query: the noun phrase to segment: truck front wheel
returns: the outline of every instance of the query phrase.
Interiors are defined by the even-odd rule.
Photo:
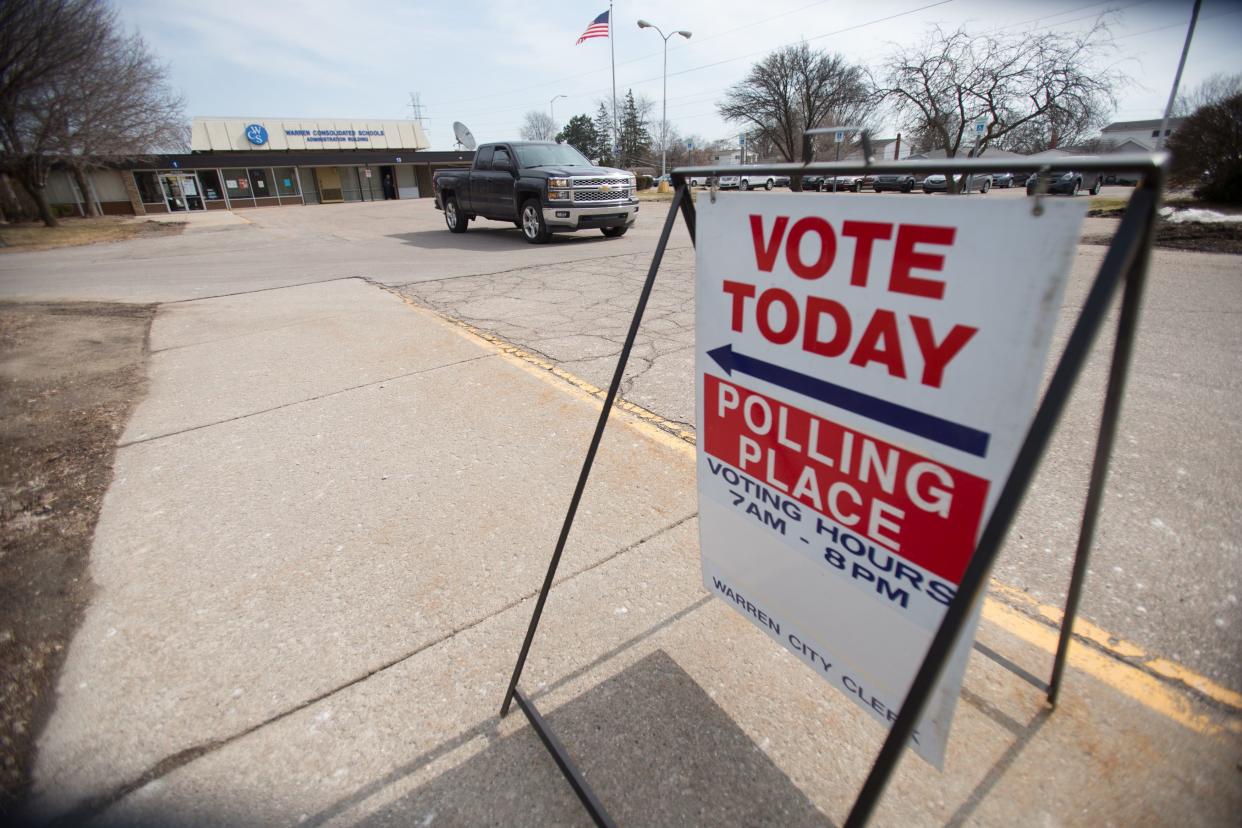
[[[455,196],[448,196],[445,201],[444,209],[446,224],[450,231],[456,233],[465,233],[468,227],[468,219],[460,210]]]
[[[538,200],[532,198],[524,202],[521,214],[521,224],[523,236],[529,243],[536,244],[546,243],[551,238],[551,233],[548,229],[543,217],[541,208]]]
[[[620,226],[616,227],[609,227],[601,228],[601,231],[605,237],[612,238],[617,238],[622,236],[628,231],[628,226]]]

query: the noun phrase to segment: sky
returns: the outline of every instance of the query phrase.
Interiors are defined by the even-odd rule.
[[[596,15],[607,9],[607,0],[457,0],[453,2],[278,0],[117,0],[122,23],[138,30],[169,68],[171,84],[184,95],[187,115],[256,118],[408,119],[420,114],[434,150],[454,148],[453,121],[466,123],[480,142],[516,138],[526,111],[551,111],[558,124],[579,113],[595,114],[599,101],[612,96],[608,39],[574,42]],[[644,18],[665,31],[690,30],[689,41],[675,35],[667,42],[667,121],[683,135],[709,140],[735,138],[740,128],[717,115],[715,102],[770,50],[801,41],[874,68],[893,47],[917,43],[932,25],[1006,34],[1037,30],[1082,30],[1106,12],[1112,18],[1116,50],[1109,61],[1131,79],[1119,90],[1115,121],[1161,117],[1185,36],[1193,0],[819,0],[615,0],[613,29],[618,100],[630,89],[653,100],[657,119],[662,95],[663,42],[653,29],[639,30],[637,21]],[[1204,0],[1182,81],[1184,91],[1213,74],[1242,72],[1242,0]],[[422,102],[418,113],[411,106],[411,92]]]

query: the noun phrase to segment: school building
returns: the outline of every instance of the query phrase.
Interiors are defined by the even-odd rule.
[[[52,208],[62,214],[85,215],[87,201],[93,201],[102,213],[127,215],[418,198],[432,197],[431,178],[436,168],[469,166],[473,160],[473,151],[431,151],[424,131],[416,121],[253,118],[194,118],[190,152],[116,162],[91,171],[81,185],[67,170],[55,170],[49,177],[46,193]]]

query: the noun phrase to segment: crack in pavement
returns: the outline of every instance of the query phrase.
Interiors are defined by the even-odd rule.
[[[622,254],[589,260],[521,268],[438,281],[412,282],[393,289],[403,297],[501,346],[519,349],[553,370],[572,365],[579,386],[608,387],[631,322],[636,297],[646,276],[648,258],[641,254]],[[694,308],[693,248],[669,250],[647,308],[620,389],[620,400],[663,418],[682,439],[694,418],[691,385],[680,381],[694,358]]]
[[[212,422],[170,432],[118,443],[117,450],[141,444],[155,441],[221,425],[328,398],[388,382],[420,375],[472,362],[495,357],[497,354],[482,354],[477,356],[379,379],[369,382],[332,391],[306,398]]]
[[[186,303],[266,292],[354,279],[366,279],[358,275],[334,277],[312,281],[247,290],[183,299],[171,300],[159,303],[161,306]]]

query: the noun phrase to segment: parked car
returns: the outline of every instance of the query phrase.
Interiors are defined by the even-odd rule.
[[[880,174],[875,176],[872,185],[876,193],[892,190],[907,193],[912,192],[915,185],[915,179],[913,175],[907,174]]]
[[[923,192],[929,194],[936,192],[948,192],[947,180],[945,174],[930,174],[923,179],[922,186]],[[991,188],[993,181],[990,174],[980,174],[976,173],[970,179],[969,183],[972,191],[986,194]],[[964,187],[966,183],[965,177],[959,183],[959,187]]]
[[[748,190],[760,187],[767,190],[772,190],[776,185],[776,177],[771,175],[748,175],[721,176],[718,185],[720,189],[733,189]]]
[[[546,243],[554,232],[599,228],[607,238],[621,237],[634,224],[639,207],[635,192],[636,182],[634,175],[619,169],[596,167],[570,145],[547,142],[516,142],[488,143],[479,147],[470,170],[443,169],[432,178],[436,209],[444,211],[447,228],[454,233],[466,232],[470,219],[482,218],[515,223],[529,243]]]
[[[969,186],[970,190],[985,194],[990,190],[994,183],[991,173],[976,173],[966,177],[963,186]]]
[[[830,192],[835,190],[839,192],[844,191],[859,192],[862,188],[864,180],[864,176],[858,175],[843,175],[841,176],[826,176],[821,180],[817,189]]]
[[[1098,195],[1103,184],[1103,175],[1096,173],[1084,174],[1080,172],[1071,171],[1067,172],[1058,172],[1042,173],[1037,176],[1033,175],[1026,182],[1027,195],[1035,195],[1039,180],[1046,182],[1046,192],[1053,194],[1063,194],[1073,196],[1077,196],[1084,187],[1089,190],[1091,195]]]
[[[1014,174],[1006,172],[991,173],[992,185],[998,188],[1008,189],[1014,185]]]
[[[713,176],[691,176],[688,180],[689,185],[692,187],[705,187],[710,186],[713,179]]]

